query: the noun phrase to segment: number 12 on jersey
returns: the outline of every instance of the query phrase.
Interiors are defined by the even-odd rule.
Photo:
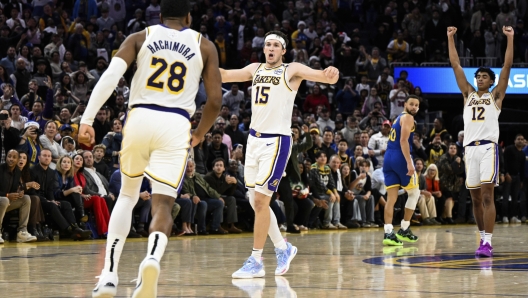
[[[163,92],[165,85],[171,94],[180,94],[184,87],[185,79],[187,68],[185,64],[179,61],[174,62],[169,66],[167,62],[164,58],[152,57],[150,68],[157,68],[147,80],[146,88],[154,91]],[[160,80],[160,77],[164,75],[167,70],[169,70],[169,74],[168,79],[166,82]]]
[[[484,115],[485,109],[484,107],[472,107],[472,121],[484,121],[485,119]]]
[[[267,104],[269,97],[269,92],[271,88],[269,87],[265,87],[257,86],[256,89],[256,93],[255,104],[259,105],[263,105]]]

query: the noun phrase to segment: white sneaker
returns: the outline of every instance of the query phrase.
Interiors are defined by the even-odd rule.
[[[141,264],[139,269],[139,273],[136,288],[131,298],[144,298],[157,297],[157,290],[158,280],[160,272],[160,264],[156,259],[152,258],[146,258]]]
[[[26,231],[19,231],[17,234],[17,242],[20,243],[24,243],[37,241],[37,237],[36,237],[32,235]]]
[[[348,228],[341,223],[339,221],[335,226],[339,229],[346,229]]]
[[[502,223],[504,224],[508,224],[509,222],[508,217],[503,217]]]
[[[323,226],[323,229],[336,229],[338,228],[331,223],[327,223],[329,224]]]
[[[100,276],[98,276],[99,280],[96,286],[92,292],[92,298],[113,298],[117,292],[118,278],[117,274],[108,272],[106,273],[103,271]]]
[[[515,215],[513,218],[512,216],[511,223],[522,223],[521,219],[520,221]]]
[[[4,244],[4,240],[0,234],[0,244]]]
[[[282,231],[283,232],[287,231],[287,227],[283,224],[281,224],[279,228],[281,232]]]

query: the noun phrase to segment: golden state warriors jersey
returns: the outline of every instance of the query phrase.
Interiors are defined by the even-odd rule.
[[[498,144],[499,134],[499,126],[498,119],[501,111],[495,102],[492,93],[488,92],[479,97],[476,91],[469,94],[466,100],[463,113],[464,125],[464,146],[465,146],[472,142],[476,141],[487,140]]]
[[[138,104],[152,104],[166,107],[183,109],[193,116],[196,108],[195,99],[198,90],[203,68],[203,62],[200,49],[201,34],[191,29],[185,28],[181,30],[175,30],[162,24],[146,27],[146,38],[137,56],[137,69],[132,80],[129,103],[131,107]]]
[[[277,134],[291,136],[291,116],[297,91],[293,91],[288,84],[288,79],[287,72],[288,64],[282,64],[273,68],[266,68],[264,64],[260,64],[253,76],[252,87],[252,111],[251,128],[260,133]]]

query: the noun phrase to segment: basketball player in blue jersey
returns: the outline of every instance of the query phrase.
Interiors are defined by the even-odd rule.
[[[219,112],[222,100],[220,74],[218,68],[218,56],[214,44],[195,31],[187,28],[191,25],[190,0],[167,0],[160,3],[161,24],[148,27],[144,30],[127,37],[114,57],[93,91],[91,98],[81,121],[79,141],[92,145],[95,139],[92,124],[95,116],[127,69],[136,60],[137,68],[132,81],[127,117],[123,131],[124,136],[120,153],[120,169],[122,173],[122,187],[110,220],[107,241],[105,264],[91,297],[114,297],[116,293],[118,264],[123,246],[130,229],[132,211],[138,200],[138,195],[144,175],[152,181],[152,219],[146,257],[140,265],[137,285],[132,298],[156,297],[160,265],[172,228],[171,210],[183,181],[191,139],[189,117],[195,113],[195,99],[202,76],[208,98],[203,113],[203,117],[192,136],[192,144],[196,145],[210,128]]]
[[[419,238],[411,233],[410,225],[410,221],[415,209],[420,194],[418,181],[411,155],[411,151],[414,133],[416,126],[414,118],[419,108],[419,97],[410,94],[405,100],[404,107],[404,112],[395,119],[389,134],[389,140],[384,158],[383,169],[384,176],[387,192],[387,201],[384,214],[385,223],[384,228],[384,236],[383,245],[398,246],[403,245],[402,241],[411,242],[416,242]],[[401,223],[401,227],[397,234],[394,234],[392,226],[394,205],[397,200],[398,194],[400,187],[404,189],[408,194],[408,198],[405,207],[404,217]]]
[[[284,240],[278,227],[276,218],[269,205],[272,194],[276,191],[285,169],[291,150],[292,143],[291,132],[291,117],[296,93],[302,81],[307,80],[324,83],[335,84],[339,77],[339,71],[334,67],[329,67],[323,70],[316,70],[299,63],[283,64],[282,59],[286,52],[287,38],[281,31],[272,31],[266,34],[264,52],[266,59],[266,63],[253,63],[240,70],[220,70],[223,82],[235,82],[252,81],[252,114],[249,138],[247,144],[247,152],[245,170],[245,182],[249,192],[249,200],[255,212],[254,237],[253,251],[251,255],[239,270],[232,274],[232,278],[248,278],[263,277],[265,274],[261,256],[268,234],[274,244],[277,258],[277,267],[274,275],[282,275],[287,272],[291,261],[297,253],[297,248]]]
[[[499,150],[498,141],[500,133],[498,119],[509,80],[510,72],[513,62],[514,48],[513,44],[514,32],[511,26],[503,26],[502,30],[507,38],[507,46],[503,65],[497,85],[490,93],[489,89],[495,84],[495,74],[490,68],[480,67],[475,74],[477,90],[468,82],[459,61],[454,41],[454,35],[458,29],[454,27],[448,27],[447,31],[450,62],[455,74],[457,84],[464,98],[464,108],[463,112],[464,126],[464,155],[466,166],[466,186],[470,191],[473,203],[473,210],[481,238],[480,245],[475,254],[479,257],[493,257],[493,251],[491,240],[495,222],[496,214],[494,202],[494,187],[498,185],[498,178]]]

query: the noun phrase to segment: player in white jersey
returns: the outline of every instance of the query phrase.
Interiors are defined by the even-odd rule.
[[[283,275],[288,271],[290,263],[298,249],[284,240],[277,225],[277,221],[269,206],[271,195],[275,192],[284,172],[290,153],[292,144],[291,135],[291,118],[295,97],[300,84],[304,79],[313,81],[333,84],[337,82],[340,72],[334,67],[329,67],[324,70],[315,70],[299,63],[284,64],[282,59],[286,51],[287,37],[279,30],[266,33],[264,51],[267,63],[253,63],[240,70],[220,70],[223,82],[235,82],[252,81],[252,115],[249,138],[247,144],[247,152],[245,170],[245,182],[249,192],[249,200],[255,212],[254,237],[253,252],[241,269],[232,274],[232,278],[248,278],[261,277],[265,276],[261,255],[268,233],[274,245],[277,256],[276,275]]]
[[[513,42],[514,32],[511,26],[504,26],[502,29],[507,38],[507,47],[503,67],[496,87],[489,91],[495,82],[495,74],[491,69],[484,67],[479,68],[475,74],[477,90],[468,82],[461,66],[454,42],[454,35],[458,29],[454,27],[448,27],[447,30],[450,61],[454,71],[458,86],[464,97],[464,109],[463,113],[464,125],[464,154],[466,166],[466,186],[470,191],[473,203],[474,214],[481,237],[480,246],[475,252],[476,256],[485,257],[492,257],[493,253],[491,241],[496,215],[494,200],[494,187],[498,185],[499,159],[498,150],[499,126],[498,119],[507,87],[513,60]]]
[[[98,284],[92,293],[92,297],[112,297],[116,295],[118,263],[125,241],[130,229],[132,211],[137,202],[143,175],[152,181],[152,221],[150,225],[147,256],[140,265],[137,285],[132,297],[156,297],[160,264],[172,227],[171,210],[182,184],[191,140],[189,117],[195,112],[195,96],[202,76],[208,98],[203,113],[203,117],[192,136],[192,144],[196,145],[210,128],[219,112],[222,100],[220,75],[218,67],[218,56],[215,46],[197,32],[187,28],[191,23],[189,0],[171,0],[160,3],[161,24],[149,27],[126,38],[96,86],[81,121],[79,141],[92,145],[94,141],[93,119],[129,66],[136,60],[137,70],[132,81],[128,112],[123,131],[124,138],[120,152],[120,161],[122,176],[122,187],[109,223],[105,262]]]

